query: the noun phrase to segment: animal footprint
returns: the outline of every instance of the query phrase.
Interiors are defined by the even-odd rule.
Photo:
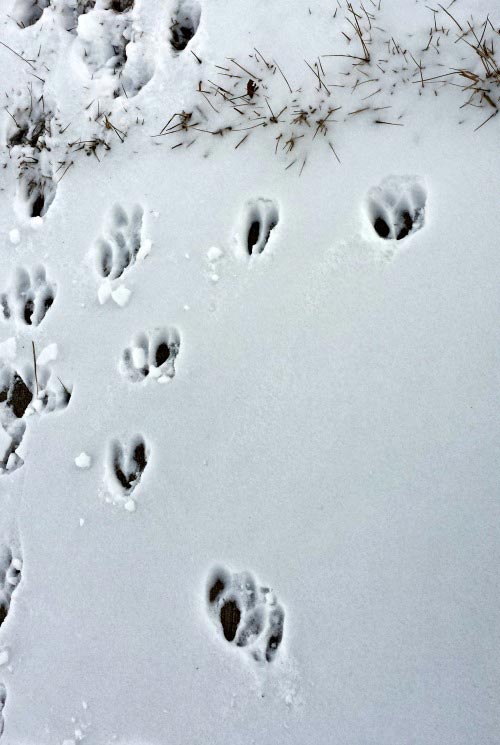
[[[46,270],[42,265],[38,265],[30,272],[22,267],[18,267],[10,290],[0,295],[0,310],[5,320],[13,319],[28,326],[38,326],[43,320],[54,302],[56,294],[56,286],[47,279]]]
[[[174,328],[155,331],[154,334],[143,333],[136,336],[131,346],[125,349],[120,364],[120,372],[132,382],[141,382],[150,376],[163,383],[176,376],[174,364],[180,348],[180,336],[178,331]]]
[[[94,248],[95,266],[98,276],[104,279],[114,280],[122,276],[124,272],[136,262],[141,248],[142,238],[143,210],[141,206],[137,205],[128,212],[121,206],[117,204],[111,210],[101,236],[96,242]]]
[[[71,398],[71,388],[66,387],[47,365],[37,365],[37,374],[31,366],[22,371],[16,370],[9,365],[0,361],[0,473],[10,473],[22,466],[24,461],[17,452],[26,431],[25,420],[31,415],[38,413],[48,413],[66,408]]]
[[[426,191],[417,177],[403,177],[393,176],[387,178],[377,187],[371,189],[368,196],[368,214],[371,224],[379,237],[389,240],[401,240],[423,227],[424,223],[426,202]]]
[[[21,218],[42,217],[46,215],[56,195],[57,185],[54,179],[52,155],[52,131],[57,125],[57,117],[42,86],[30,88],[29,96],[23,92],[19,93],[10,104],[12,108],[11,113],[6,125],[6,138],[5,143],[12,159],[16,162],[18,170],[18,184],[16,193],[15,208]],[[30,3],[31,8],[39,7]]]
[[[0,627],[7,617],[10,607],[12,596],[21,579],[22,561],[18,553],[14,555],[10,548],[2,547],[0,550]]]
[[[277,205],[271,200],[262,198],[258,198],[247,202],[241,222],[241,228],[237,240],[239,248],[239,252],[243,255],[249,255],[251,256],[261,254],[267,246],[272,230],[278,225],[279,219],[279,213]]]
[[[16,0],[13,10],[12,16],[17,23],[21,28],[25,28],[35,24],[41,17],[45,8],[49,7],[50,3],[50,0]]]
[[[196,33],[199,26],[201,14],[201,9],[197,0],[180,0],[175,13],[172,19],[170,30],[171,35],[170,42],[173,49],[178,52],[183,51]]]
[[[255,661],[262,662],[273,662],[283,638],[285,611],[270,588],[259,586],[254,578],[248,571],[240,574],[232,573],[220,566],[211,572],[207,586],[207,600],[208,612],[217,629],[227,641],[248,652]]]
[[[131,441],[130,445],[124,448],[120,442],[115,440],[110,443],[107,466],[107,483],[110,493],[116,498],[128,498],[139,485],[149,459],[149,450],[144,439],[140,435],[136,435]]]

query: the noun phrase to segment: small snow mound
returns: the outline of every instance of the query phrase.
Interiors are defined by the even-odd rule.
[[[87,453],[83,452],[75,458],[75,463],[78,468],[82,469],[86,469],[90,468],[91,464],[91,457]]]
[[[20,235],[20,231],[17,229],[13,229],[9,231],[9,236],[10,242],[14,245],[15,245],[19,244],[21,239]]]

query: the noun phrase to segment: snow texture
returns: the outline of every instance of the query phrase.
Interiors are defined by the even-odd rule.
[[[499,355],[500,13],[492,0],[456,0],[443,6],[419,0],[316,0],[4,0],[0,5],[0,671],[0,745],[403,745],[500,745],[500,534],[498,405]]]

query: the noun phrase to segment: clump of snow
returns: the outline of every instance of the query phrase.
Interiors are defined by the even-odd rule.
[[[90,455],[82,451],[75,459],[75,463],[78,468],[82,469],[86,469],[90,468],[92,461]]]
[[[128,303],[132,294],[131,290],[127,288],[123,285],[122,285],[111,292],[111,296],[113,300],[117,305],[121,307],[125,307]]]
[[[20,232],[18,229],[11,229],[9,232],[9,237],[10,241],[13,245],[17,245],[19,244],[21,239]]]

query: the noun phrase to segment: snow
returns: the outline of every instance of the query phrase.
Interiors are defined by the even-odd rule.
[[[447,7],[468,36],[443,9],[413,0],[354,3],[359,19],[344,2],[196,0],[4,0],[0,9],[0,64],[3,71],[0,143],[0,620],[0,660],[0,745],[72,743],[176,744],[459,745],[500,743],[498,643],[500,524],[498,493],[498,271],[499,86],[472,48],[468,21],[484,37],[498,47],[499,10],[489,0],[458,0]],[[368,42],[369,63],[354,27],[357,19]]]
[[[91,458],[86,452],[81,452],[75,459],[75,463],[78,468],[82,469],[86,469],[90,468],[91,464]]]
[[[9,237],[10,241],[13,245],[17,245],[19,244],[21,239],[20,235],[20,231],[16,228],[9,231]]]
[[[111,296],[114,301],[118,306],[123,307],[128,304],[132,293],[129,289],[122,285],[115,290],[111,291]]]

